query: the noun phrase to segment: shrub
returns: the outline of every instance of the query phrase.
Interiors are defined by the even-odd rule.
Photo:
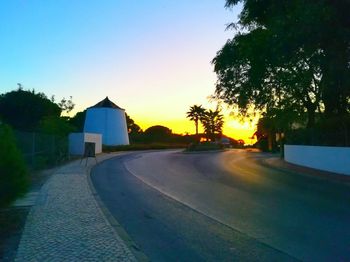
[[[16,145],[14,137],[12,131],[8,126],[0,124],[0,191],[0,206],[4,206],[9,204],[19,196],[25,193],[28,187],[29,183],[29,179],[27,170],[23,159],[21,154]]]

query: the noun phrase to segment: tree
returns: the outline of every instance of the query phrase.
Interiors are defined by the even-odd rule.
[[[30,91],[26,91],[21,88],[17,89],[19,90],[9,92],[5,94],[0,95],[0,118],[6,123],[10,125],[14,128],[20,130],[27,131],[31,131],[35,130],[39,127],[40,121],[47,117],[55,117],[60,118],[61,110],[59,106],[48,99],[45,94],[41,93],[36,93],[34,90]]]
[[[164,126],[158,125],[154,125],[156,126],[152,126],[147,129],[146,129],[144,133],[147,135],[156,136],[160,137],[163,136],[168,136],[172,134],[172,130]]]
[[[127,124],[128,132],[130,135],[138,134],[142,133],[142,130],[139,125],[137,125],[131,117],[127,114],[126,115],[126,120]]]
[[[59,103],[58,104],[58,105],[61,109],[63,113],[64,112],[68,113],[72,111],[74,109],[75,105],[72,100],[72,96],[70,96],[69,99],[67,99],[63,97]]]
[[[143,140],[146,142],[169,142],[171,139],[172,134],[172,130],[164,126],[158,125],[154,125],[156,126],[152,126],[145,130],[143,134]]]
[[[194,121],[196,130],[196,136],[198,136],[198,126],[199,122],[204,115],[205,111],[205,109],[201,106],[203,105],[196,106],[198,105],[194,105],[192,106],[191,106],[189,111],[186,113],[188,118],[192,121]]]
[[[57,136],[62,137],[68,136],[68,134],[72,132],[77,131],[76,127],[72,125],[70,119],[67,117],[48,116],[50,117],[44,117],[40,122],[39,128],[40,132]]]
[[[239,21],[235,26],[241,30],[233,39],[228,41],[213,60],[218,78],[215,94],[220,99],[231,105],[237,106],[242,114],[246,114],[249,108],[254,108],[262,112],[275,109],[285,112],[296,111],[300,114],[307,112],[308,116],[308,126],[313,127],[315,123],[315,112],[324,112],[330,115],[347,113],[349,109],[350,89],[349,73],[350,51],[350,19],[346,12],[350,7],[350,2],[345,0],[336,1],[322,0],[269,1],[239,0],[226,0],[226,6],[231,7],[239,2],[243,2],[243,8]]]
[[[144,142],[143,130],[141,129],[139,125],[137,125],[133,119],[127,114],[126,115],[127,128],[128,130],[130,143]]]
[[[217,109],[215,111],[211,110],[207,110],[201,119],[207,138],[213,141],[215,141],[216,138],[221,137],[222,133],[222,128],[224,123],[223,116],[220,111],[221,110]]]
[[[84,128],[85,119],[86,115],[86,110],[83,111],[79,112],[78,111],[75,115],[75,116],[69,119],[69,123],[73,126],[75,127],[75,129],[79,132],[83,132]]]

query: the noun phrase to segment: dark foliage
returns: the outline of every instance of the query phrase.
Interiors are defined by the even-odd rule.
[[[219,109],[217,108],[215,111],[211,110],[206,110],[203,115],[201,119],[201,120],[207,139],[214,141],[221,138],[222,134],[222,130],[224,122],[224,118]]]
[[[128,131],[130,143],[132,143],[132,144],[137,142],[142,141],[143,133],[143,132],[139,125],[137,125],[133,119],[127,114],[126,115],[126,119]]]
[[[5,125],[0,125],[0,189],[0,206],[7,205],[17,197],[24,193],[27,189],[29,182],[28,174],[22,157],[20,152],[17,148],[16,144],[11,128]]]
[[[264,1],[246,0],[226,0],[226,7],[231,7],[239,2],[243,3],[243,9],[240,15],[238,23],[229,25],[239,31],[217,54],[213,61],[218,78],[216,89],[216,96],[231,105],[237,106],[244,115],[251,107],[264,113],[258,125],[257,135],[261,147],[273,150],[281,146],[284,141],[276,142],[276,135],[284,134],[287,143],[299,144],[344,146],[349,144],[350,82],[350,17],[347,12],[350,8],[350,1],[346,0],[333,1],[325,0]]]
[[[145,131],[142,135],[142,140],[148,143],[157,142],[169,142],[172,138],[172,131],[168,128],[160,125],[156,125],[156,126],[149,127],[149,128],[145,130]]]
[[[195,123],[196,134],[198,137],[198,129],[199,123],[205,114],[206,110],[201,106],[203,105],[196,106],[198,105],[192,105],[189,110],[186,114],[187,119],[188,118]]]
[[[129,135],[139,134],[142,133],[142,130],[139,125],[137,125],[133,119],[127,114],[126,115],[126,119],[128,131]]]
[[[47,98],[45,94],[41,93],[35,93],[35,91],[26,91],[21,89],[17,89],[19,90],[9,92],[5,94],[0,95],[0,118],[6,123],[10,125],[15,129],[19,130],[28,131],[33,131],[38,129],[40,123],[44,118],[49,117],[60,117],[61,111],[60,107]]]
[[[39,131],[46,134],[54,135],[58,137],[64,137],[68,136],[68,134],[77,130],[71,123],[70,119],[67,117],[62,117],[52,116],[50,117],[44,117],[40,122]]]
[[[77,132],[83,132],[84,128],[85,119],[86,115],[86,110],[85,110],[81,112],[77,112],[74,117],[73,117],[69,119],[69,123],[73,126],[74,126]]]
[[[232,105],[237,106],[243,114],[252,106],[261,111],[274,108],[287,112],[294,111],[300,114],[307,112],[307,125],[309,129],[316,124],[315,114],[322,113],[327,117],[342,116],[349,113],[350,85],[350,18],[346,11],[350,9],[350,2],[346,0],[334,1],[324,0],[266,1],[244,0],[226,0],[226,6],[231,7],[239,2],[243,2],[243,7],[238,24],[234,25],[241,31],[228,41],[213,60],[218,78],[216,89],[217,97]]]
[[[323,118],[318,121],[314,128],[302,128],[286,131],[286,143],[291,144],[307,145],[330,146],[336,146],[340,147],[345,146],[350,147],[350,117],[335,117],[331,118]]]

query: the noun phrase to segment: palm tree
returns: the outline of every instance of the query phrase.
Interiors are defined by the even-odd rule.
[[[223,117],[220,110],[217,108],[215,111],[211,110],[207,110],[201,120],[202,123],[207,137],[208,138],[213,141],[217,137],[222,135],[222,130],[224,122]]]
[[[195,105],[191,106],[189,111],[187,113],[187,118],[191,119],[190,120],[195,122],[196,132],[196,136],[198,136],[198,126],[199,122],[202,118],[204,116],[205,110],[202,106],[203,105],[196,106],[198,105]]]

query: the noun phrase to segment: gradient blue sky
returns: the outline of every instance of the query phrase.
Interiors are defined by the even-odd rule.
[[[215,108],[215,103],[209,104],[207,97],[214,92],[216,77],[210,62],[226,41],[233,36],[234,32],[225,30],[227,24],[236,20],[241,6],[229,10],[224,8],[225,0],[144,0],[138,1],[116,0],[112,1],[74,0],[11,0],[0,3],[0,36],[0,94],[17,88],[17,83],[21,83],[25,89],[33,89],[58,98],[72,96],[76,104],[75,113],[98,102],[107,96],[126,111],[133,119],[145,129],[151,125],[160,124],[170,127],[177,133],[194,132],[194,125],[184,117],[186,112],[192,104],[200,104],[209,108]],[[226,110],[226,121],[224,132],[229,135],[247,140],[247,136],[252,134],[255,125],[241,124],[228,115]]]

